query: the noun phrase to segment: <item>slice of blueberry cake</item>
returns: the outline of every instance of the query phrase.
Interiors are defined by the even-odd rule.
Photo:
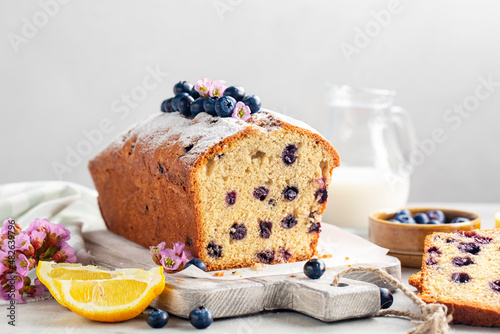
[[[326,206],[327,192],[332,170],[340,164],[338,154],[328,141],[304,123],[268,110],[262,110],[244,119],[214,116],[206,112],[186,116],[178,112],[158,113],[138,124],[119,138],[90,162],[89,167],[99,196],[98,200],[103,217],[110,230],[146,247],[163,242],[184,242],[194,255],[205,262],[209,270],[224,269],[249,266],[258,263],[270,264],[304,260],[315,254],[320,230],[321,214]]]
[[[441,303],[446,305],[455,322],[479,326],[500,326],[500,229],[486,230],[462,231],[454,233],[435,233],[427,237],[425,243],[425,250],[421,272],[411,277],[409,282],[418,288],[421,299],[428,303]]]

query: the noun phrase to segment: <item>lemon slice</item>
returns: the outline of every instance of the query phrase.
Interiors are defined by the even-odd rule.
[[[47,287],[54,298],[61,304],[65,306],[54,284],[54,278],[65,279],[76,279],[80,280],[101,279],[106,279],[114,277],[120,274],[119,272],[111,271],[108,269],[102,267],[92,266],[82,266],[82,264],[62,263],[58,263],[43,261],[39,261],[36,272],[37,276],[41,283]]]
[[[500,212],[497,212],[495,215],[496,227],[499,227],[500,229]]]
[[[46,263],[36,270],[42,274],[38,277],[49,289],[56,300],[74,312],[86,318],[97,321],[110,322],[124,321],[135,317],[145,310],[146,308],[165,288],[163,269],[160,265],[148,271],[140,269],[119,269],[112,271],[93,266],[61,266],[56,264]]]

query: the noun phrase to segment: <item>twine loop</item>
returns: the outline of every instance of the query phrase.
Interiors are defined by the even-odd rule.
[[[416,313],[408,311],[392,310],[391,309],[381,310],[373,316],[388,316],[390,315],[410,318],[414,324],[418,324],[418,326],[408,332],[408,334],[446,334],[449,329],[448,323],[452,321],[452,316],[447,314],[447,306],[435,303],[429,304],[422,301],[418,296],[396,279],[380,268],[372,267],[350,267],[336,274],[333,279],[332,285],[337,287],[340,277],[352,272],[370,272],[377,275],[386,281],[392,286],[399,289],[415,303],[420,309],[422,313]]]

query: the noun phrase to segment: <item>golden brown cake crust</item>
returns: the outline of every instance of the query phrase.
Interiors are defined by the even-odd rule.
[[[422,271],[410,277],[409,284],[416,287],[419,292],[419,296],[425,303],[440,303],[448,306],[448,311],[453,317],[453,322],[476,326],[500,326],[500,293],[497,292],[498,296],[496,306],[487,305],[479,299],[465,302],[457,299],[458,296],[447,296],[437,295],[430,285],[435,283],[436,274],[432,264],[428,264],[428,260],[432,258],[433,254],[428,250],[432,247],[436,247],[435,238],[457,238],[461,237],[460,232],[454,233],[441,233],[437,232],[426,237],[425,241],[424,252],[422,263]],[[495,237],[500,236],[500,229],[494,229],[490,230],[475,230],[471,232],[480,235],[485,235]],[[453,271],[461,271],[461,268],[453,267]],[[497,252],[496,261],[500,258]],[[471,291],[472,295],[477,292]],[[437,265],[442,266],[441,262]]]
[[[146,247],[159,244],[163,240],[170,244],[182,240],[195,257],[204,258],[201,229],[197,219],[201,214],[199,192],[194,175],[210,159],[220,154],[235,142],[249,134],[277,129],[296,131],[312,138],[332,157],[329,173],[339,165],[339,157],[333,146],[320,135],[299,125],[294,125],[285,121],[286,117],[269,111],[264,111],[253,115],[248,124],[238,120],[234,128],[221,133],[222,138],[204,142],[203,134],[194,134],[192,144],[188,146],[178,138],[182,135],[168,128],[161,129],[164,139],[152,138],[159,133],[158,129],[145,136],[133,129],[112,144],[89,163],[89,169],[99,195],[98,200],[102,215],[109,230],[115,233]],[[208,270],[215,270],[251,266],[255,261],[229,263],[229,265],[208,264]],[[290,262],[305,260],[315,254],[319,236],[318,232],[311,242],[311,253],[306,256],[291,255]],[[207,115],[201,120],[192,121],[193,123],[202,122],[215,123],[218,119]],[[321,206],[319,214],[324,211],[326,203]],[[217,122],[228,121],[235,122],[236,120],[221,119]],[[150,141],[156,141],[152,147]],[[155,115],[156,119],[162,115]]]

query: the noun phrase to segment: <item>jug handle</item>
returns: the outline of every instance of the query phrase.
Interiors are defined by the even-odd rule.
[[[413,171],[414,167],[411,162],[411,155],[417,147],[417,139],[410,115],[406,110],[398,106],[393,106],[390,110],[391,119],[396,129],[397,136],[398,136],[403,156],[403,163],[405,164],[404,168],[399,171],[406,171],[409,175]]]

